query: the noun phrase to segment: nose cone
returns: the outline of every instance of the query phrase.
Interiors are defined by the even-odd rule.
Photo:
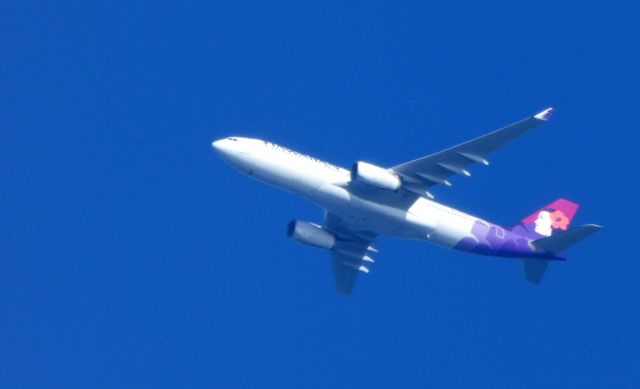
[[[221,139],[212,142],[211,145],[214,150],[223,160],[232,166],[244,172],[249,172],[253,170],[257,162],[258,164],[260,157],[260,152],[264,149],[266,142],[260,140],[247,138],[235,137],[230,137]]]
[[[227,138],[223,138],[212,142],[211,145],[214,151],[224,160],[233,165],[235,163],[240,159],[244,158],[248,151],[246,147],[245,143],[242,138],[234,137],[229,137]]]
[[[223,153],[225,151],[225,147],[226,139],[221,139],[219,140],[213,141],[211,145],[214,150],[219,153]]]

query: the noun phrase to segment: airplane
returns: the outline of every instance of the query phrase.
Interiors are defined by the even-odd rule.
[[[239,137],[229,137],[212,142],[212,147],[228,164],[253,178],[309,199],[324,209],[324,221],[323,225],[295,219],[288,224],[287,235],[298,242],[330,251],[332,267],[337,292],[348,295],[352,294],[358,273],[369,273],[369,268],[374,262],[373,255],[379,251],[372,245],[379,235],[425,240],[445,247],[481,255],[522,259],[525,277],[530,283],[539,284],[550,261],[565,261],[564,250],[599,230],[601,225],[587,224],[572,229],[568,228],[580,205],[565,199],[559,199],[529,215],[513,226],[503,227],[436,202],[431,188],[437,185],[451,186],[450,177],[455,174],[470,176],[468,166],[474,164],[489,165],[487,158],[492,153],[550,118],[554,110],[548,107],[539,113],[487,134],[436,153],[388,168],[361,161],[355,162],[349,170],[264,140]]]

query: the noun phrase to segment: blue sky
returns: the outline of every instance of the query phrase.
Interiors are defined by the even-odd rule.
[[[0,6],[0,87],[2,212],[0,231],[0,386],[4,388],[53,387],[292,387],[482,387],[495,388],[638,387],[640,383],[640,268],[637,235],[640,145],[637,127],[640,6],[635,2],[405,2],[391,5],[386,2],[190,2],[174,3],[9,1]],[[568,262],[552,265],[539,288],[524,282],[518,261],[474,257],[418,242],[383,239],[373,272],[361,278],[351,299],[335,293],[327,253],[288,241],[283,231],[291,218],[321,222],[322,211],[304,200],[250,180],[227,167],[211,150],[210,141],[230,134],[264,138],[345,167],[364,159],[386,167],[442,149],[530,115],[550,105],[558,110],[552,120],[493,157],[491,167],[474,167],[472,178],[456,178],[453,187],[434,190],[438,200],[499,223],[509,224],[561,196],[583,205],[573,223],[600,222],[606,229],[570,251]]]

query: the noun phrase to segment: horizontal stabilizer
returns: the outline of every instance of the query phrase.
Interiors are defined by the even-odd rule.
[[[536,285],[540,283],[550,261],[545,260],[535,259],[526,259],[522,261],[524,269],[526,280]]]
[[[593,224],[587,224],[547,237],[533,241],[532,244],[537,251],[547,253],[557,253],[561,252],[601,229],[603,227]]]

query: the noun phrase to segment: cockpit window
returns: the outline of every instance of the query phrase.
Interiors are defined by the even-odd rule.
[[[234,137],[229,137],[228,139],[232,141],[238,141],[238,139]]]

